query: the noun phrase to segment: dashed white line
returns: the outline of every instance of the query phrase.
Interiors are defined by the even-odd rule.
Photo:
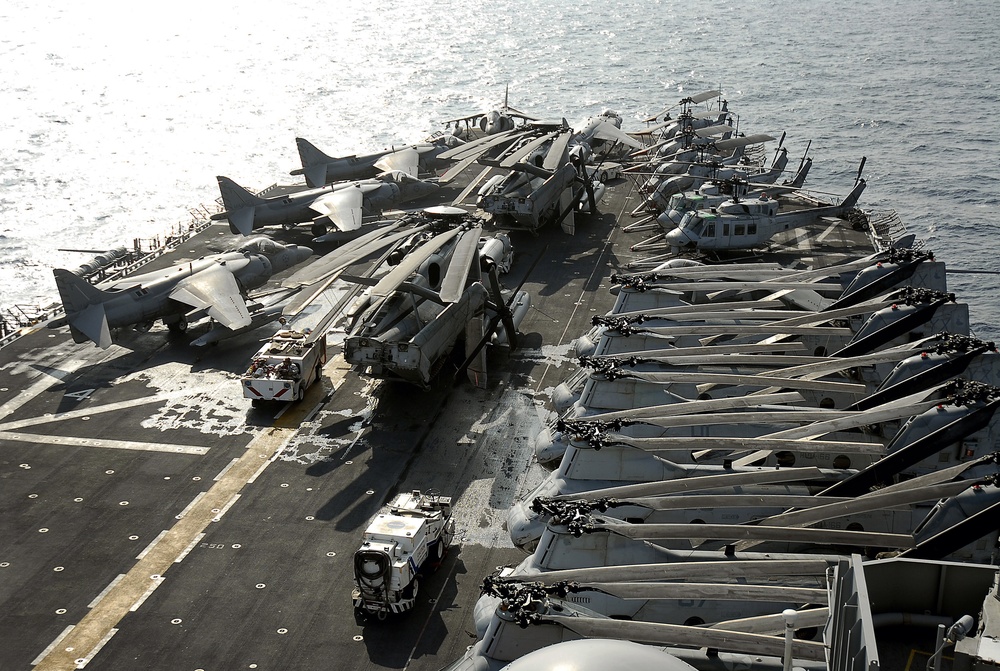
[[[104,597],[108,593],[125,577],[125,574],[119,574],[116,578],[112,580],[106,588],[100,593],[88,604],[87,608],[94,608]]]
[[[140,560],[146,556],[152,549],[168,532],[168,530],[163,530],[154,540],[149,543],[145,549],[136,556],[136,560]]]
[[[162,575],[157,575],[150,578],[151,583],[143,595],[128,609],[132,612],[137,611],[139,607],[143,604],[158,586],[163,582],[164,578]]]
[[[176,519],[181,519],[187,515],[190,511],[208,492],[201,492],[180,512],[176,517]]]

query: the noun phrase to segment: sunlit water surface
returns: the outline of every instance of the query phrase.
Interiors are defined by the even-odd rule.
[[[704,0],[698,2],[498,0],[490,3],[367,0],[282,6],[252,1],[178,2],[136,6],[122,2],[74,3],[49,0],[10,0],[0,10],[0,107],[5,113],[0,129],[0,306],[50,303],[56,295],[51,268],[77,266],[89,256],[65,249],[104,249],[163,234],[191,218],[189,210],[218,198],[215,175],[226,175],[251,188],[296,181],[287,172],[299,165],[293,138],[303,136],[334,155],[365,152],[419,140],[441,127],[440,120],[493,108],[509,84],[511,104],[534,116],[580,122],[608,107],[621,112],[628,130],[680,97],[719,86],[747,132],[785,133],[793,158],[811,141],[815,165],[808,181],[814,187],[844,194],[851,186],[860,156],[867,155],[865,208],[894,208],[949,268],[1000,271],[997,234],[1000,80],[993,52],[1000,41],[1000,25],[991,2],[802,0],[756,3]],[[976,335],[993,338],[999,335],[996,275],[950,275],[950,286],[971,308]]]

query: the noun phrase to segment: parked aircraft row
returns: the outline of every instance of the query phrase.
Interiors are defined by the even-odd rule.
[[[426,142],[363,156],[330,157],[300,137],[299,150],[307,187],[285,187],[279,195],[255,195],[225,176],[218,179],[225,210],[211,218],[228,221],[233,232],[247,235],[263,227],[311,224],[316,244],[334,241],[342,245],[284,281],[285,293],[250,295],[258,285],[236,276],[223,292],[220,280],[233,265],[229,253],[172,267],[153,278],[139,276],[121,284],[86,291],[64,271],[56,271],[67,317],[53,325],[71,324],[75,338],[109,346],[113,329],[132,326],[144,327],[161,318],[175,331],[206,315],[219,323],[195,343],[208,343],[296,313],[340,277],[368,289],[349,314],[353,334],[347,350],[359,366],[401,358],[397,347],[404,346],[412,363],[423,356],[418,372],[383,362],[368,366],[369,372],[427,384],[455,343],[466,342],[466,359],[461,365],[478,384],[485,381],[483,342],[515,343],[517,326],[530,301],[523,291],[506,292],[498,281],[496,250],[509,257],[510,237],[483,235],[483,223],[499,229],[535,232],[542,226],[558,224],[571,233],[578,212],[596,213],[604,185],[596,181],[603,155],[641,152],[643,133],[629,134],[621,130],[622,117],[608,110],[574,131],[566,122],[544,123],[526,117],[520,126],[482,134],[465,142],[452,135],[439,135]],[[864,186],[859,174],[857,187],[843,204],[812,208],[779,195],[768,201],[742,201],[735,191],[731,202],[716,202],[713,213],[699,208],[710,201],[686,193],[666,215],[678,219],[679,227],[663,235],[674,252],[760,244],[780,229],[821,216],[836,216],[852,208]],[[426,199],[474,162],[485,168],[452,203],[461,205],[475,190],[477,219],[468,218],[471,207],[410,212],[394,220],[379,219],[384,210],[417,199]],[[713,113],[695,113],[690,106],[695,98],[702,101],[718,96],[715,91],[681,101],[679,117],[654,129],[657,137],[693,138],[691,128],[699,124],[707,137],[731,118],[725,104]],[[366,279],[345,273],[351,265],[374,258],[383,253],[385,262],[376,261]],[[435,331],[434,346],[416,347],[413,339],[423,327]],[[261,282],[291,267],[285,255],[268,273],[260,272]],[[128,309],[111,306],[122,288],[132,304]],[[744,138],[731,146],[740,156],[751,141]],[[200,302],[189,298],[193,285],[202,288]],[[450,165],[438,177],[417,178]],[[302,247],[294,263],[301,263],[309,253]],[[779,175],[778,152],[769,172]],[[397,348],[391,358],[384,347]],[[103,310],[106,320],[92,316]]]
[[[825,668],[827,649],[819,634],[831,619],[829,573],[849,563],[849,554],[990,563],[1000,538],[996,408],[1000,407],[1000,368],[995,345],[969,336],[968,308],[947,291],[944,266],[929,251],[884,245],[875,254],[819,269],[795,270],[763,263],[706,265],[681,258],[652,266],[650,271],[615,276],[616,306],[576,342],[581,365],[552,396],[560,417],[537,438],[536,457],[555,466],[549,477],[512,507],[506,524],[513,543],[531,554],[522,562],[487,577],[475,616],[478,641],[452,669],[499,668],[532,651],[574,638],[609,638],[665,646],[697,669],[735,662],[748,652],[781,661],[787,608],[795,612],[794,666]]]

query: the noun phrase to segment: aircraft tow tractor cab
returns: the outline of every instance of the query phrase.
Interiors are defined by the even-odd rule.
[[[352,594],[355,616],[359,623],[363,623],[373,616],[382,622],[391,614],[403,613],[412,609],[416,602],[421,578],[439,568],[455,530],[450,497],[414,490],[410,493],[400,494],[378,513],[364,533],[362,545],[354,554],[355,587]]]
[[[244,397],[251,399],[255,408],[271,401],[292,402],[302,400],[309,386],[321,378],[324,364],[327,360],[326,338],[325,333],[317,335],[284,329],[277,332],[254,356],[249,367],[240,379]]]

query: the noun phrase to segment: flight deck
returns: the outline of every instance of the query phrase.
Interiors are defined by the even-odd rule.
[[[502,283],[513,287],[541,254],[524,287],[533,297],[516,350],[491,348],[487,389],[477,389],[445,367],[429,388],[364,378],[344,364],[334,330],[323,377],[299,403],[256,409],[243,397],[238,378],[271,330],[265,328],[204,348],[188,344],[201,330],[173,338],[164,327],[131,333],[107,350],[73,341],[66,329],[39,328],[0,350],[0,507],[5,512],[0,528],[0,667],[7,669],[137,669],[187,670],[333,668],[432,670],[455,662],[476,640],[471,613],[485,575],[523,558],[503,527],[508,507],[541,480],[546,471],[533,461],[534,438],[552,413],[548,395],[575,366],[571,342],[613,306],[611,273],[634,272],[632,246],[652,233],[626,231],[639,200],[630,180],[617,179],[605,190],[597,215],[579,215],[572,237],[554,226],[512,236],[516,260]],[[453,499],[456,535],[441,567],[423,583],[414,611],[385,622],[356,623],[352,607],[353,552],[372,517],[396,492],[435,490]],[[774,259],[811,267],[870,253],[869,239],[843,222],[822,221],[775,237]],[[234,238],[225,223],[215,223],[154,263],[169,264],[223,250]],[[309,245],[305,230],[276,231],[274,238]]]

